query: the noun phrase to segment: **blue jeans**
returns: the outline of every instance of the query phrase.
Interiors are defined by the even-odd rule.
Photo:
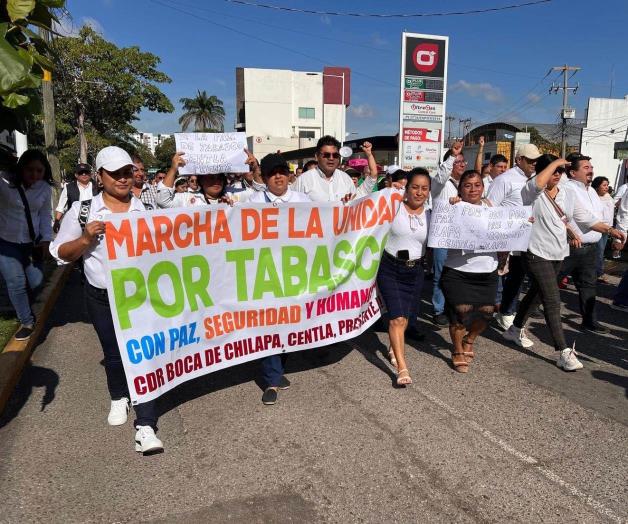
[[[608,238],[608,234],[603,234],[597,245],[597,263],[596,267],[597,273],[597,278],[601,277],[604,273],[604,258],[605,250]]]
[[[29,290],[34,292],[40,287],[43,281],[43,273],[41,263],[32,263],[31,256],[34,247],[31,243],[23,244],[8,242],[0,239],[0,273],[6,282],[9,298],[16,312],[18,319],[22,325],[30,326],[34,324],[34,316],[30,305]]]
[[[279,386],[280,381],[284,373],[285,364],[287,359],[287,354],[278,354],[260,359],[260,379],[265,388]]]
[[[443,248],[433,248],[433,285],[432,302],[434,313],[434,315],[444,314],[445,302],[444,294],[440,285],[440,280],[445,261],[446,261],[448,250]]]
[[[628,269],[624,273],[622,278],[618,286],[613,302],[616,305],[628,306]]]

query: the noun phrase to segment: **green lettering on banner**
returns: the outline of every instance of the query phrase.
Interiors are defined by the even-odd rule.
[[[333,291],[335,289],[336,285],[331,275],[328,250],[326,246],[318,246],[315,252],[311,270],[309,285],[309,292],[313,294],[317,293],[320,287],[327,287],[329,291]]]
[[[282,250],[282,261],[283,287],[285,296],[297,296],[307,292],[307,253],[305,249],[299,246],[285,246]]]
[[[260,249],[258,262],[252,299],[257,300],[263,298],[264,293],[271,293],[276,297],[282,297],[284,296],[279,277],[276,268],[271,249],[267,247]]]
[[[115,306],[117,311],[121,329],[127,329],[132,327],[130,321],[129,312],[141,306],[146,301],[146,289],[143,274],[138,268],[124,268],[122,269],[115,269],[111,271],[112,285]],[[126,283],[132,283],[135,287],[135,291],[129,296],[126,295]]]
[[[246,261],[253,260],[254,258],[254,248],[249,248],[247,249],[242,249],[227,251],[225,255],[227,262],[235,262],[236,288],[237,300],[240,302],[249,300],[248,299],[246,273]]]
[[[356,267],[355,272],[356,276],[362,280],[369,280],[375,277],[377,273],[379,265],[379,259],[375,259],[375,255],[380,255],[380,248],[376,239],[372,236],[366,236],[359,239],[356,245]],[[362,258],[367,247],[374,256],[374,259],[369,268],[364,268],[362,265]]]
[[[333,255],[333,264],[337,269],[346,271],[345,275],[338,274],[334,274],[333,278],[336,286],[339,286],[349,280],[355,268],[355,263],[353,259],[341,256],[341,252],[348,255],[352,252],[352,247],[349,241],[345,240],[341,240],[335,247]]]
[[[204,307],[209,307],[215,305],[208,292],[208,288],[210,280],[210,270],[208,262],[203,256],[197,255],[190,256],[183,257],[182,262],[182,276],[184,285],[191,311],[197,311],[199,308],[196,298],[197,296]],[[194,280],[194,270],[199,269],[199,276],[198,280]]]
[[[168,318],[176,316],[182,313],[185,303],[184,292],[179,271],[174,263],[167,261],[161,261],[154,265],[151,269],[148,276],[147,283],[150,301],[153,308],[157,314],[163,317]],[[167,276],[171,281],[174,292],[174,303],[168,304],[164,301],[159,288],[159,279],[163,276]]]

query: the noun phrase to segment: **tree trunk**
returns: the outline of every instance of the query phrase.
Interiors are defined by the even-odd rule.
[[[84,124],[85,116],[84,107],[80,104],[78,110],[77,124],[77,128],[79,137],[80,149],[80,163],[87,163],[88,147],[87,140],[85,134]]]

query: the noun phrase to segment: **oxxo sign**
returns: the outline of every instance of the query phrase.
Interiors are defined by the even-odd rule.
[[[402,42],[400,90],[400,136],[398,164],[404,169],[411,169],[415,167],[425,167],[432,174],[436,172],[443,148],[447,68],[448,46],[448,37],[410,33],[402,33]],[[438,137],[435,145],[434,137]],[[425,154],[429,148],[429,154]]]

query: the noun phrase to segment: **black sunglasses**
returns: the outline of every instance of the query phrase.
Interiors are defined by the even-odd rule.
[[[338,159],[339,159],[341,155],[340,154],[339,152],[329,153],[331,152],[326,152],[322,153],[319,153],[320,156],[327,159],[331,158]]]

